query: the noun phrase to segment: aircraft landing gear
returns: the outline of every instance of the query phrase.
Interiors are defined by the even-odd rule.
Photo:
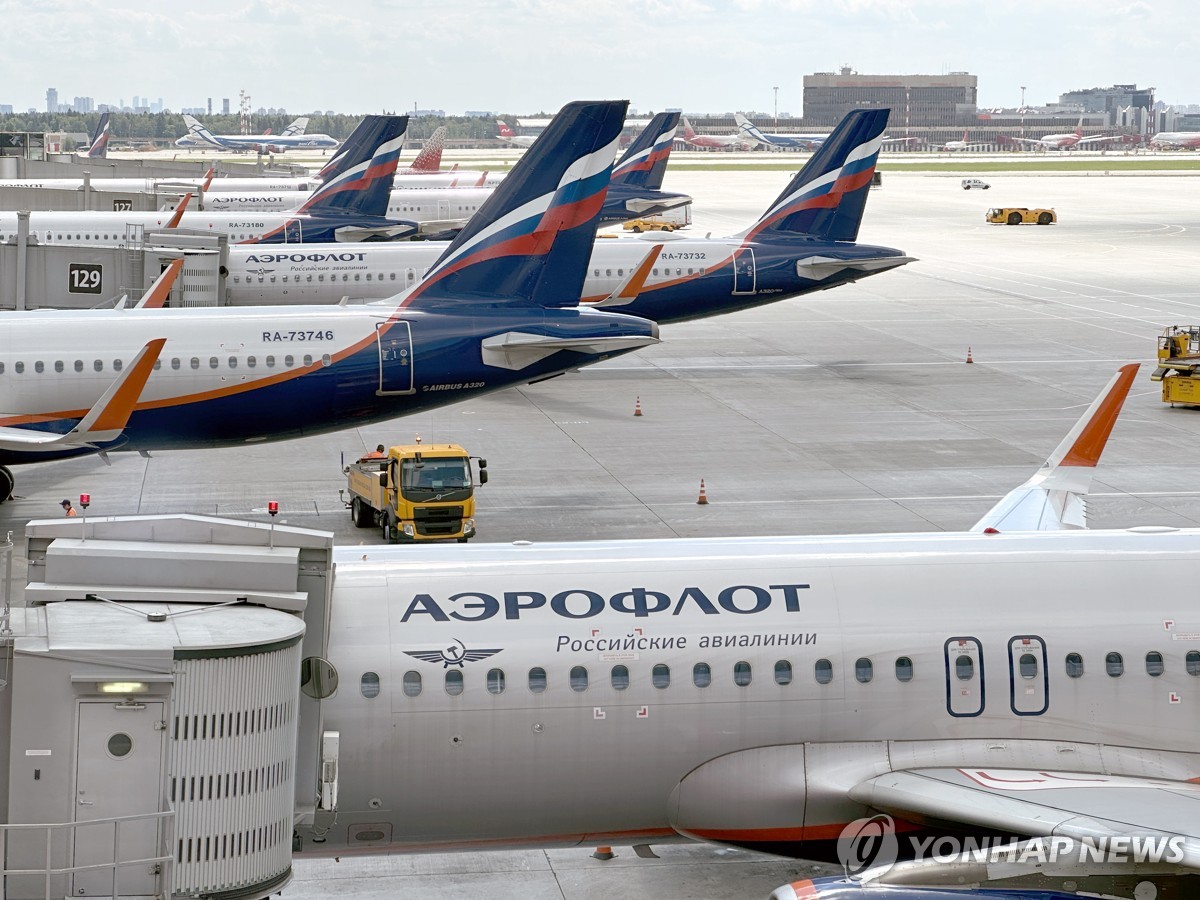
[[[10,470],[4,466],[0,466],[0,504],[10,499],[15,482],[14,478]]]

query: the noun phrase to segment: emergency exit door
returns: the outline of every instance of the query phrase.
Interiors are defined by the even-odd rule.
[[[112,863],[117,842],[114,823],[85,824],[100,819],[156,813],[162,810],[162,762],[165,731],[163,702],[108,702],[79,703],[76,760],[75,821],[73,863],[74,867]],[[159,818],[122,823],[119,832],[121,859],[151,859],[160,855]],[[156,869],[151,863],[120,868],[116,892],[122,896],[154,896],[161,887]],[[112,871],[105,868],[74,873],[72,896],[113,896]]]
[[[1013,713],[1020,716],[1035,716],[1045,713],[1049,705],[1048,676],[1046,669],[1046,652],[1043,640],[1036,635],[1019,635],[1010,639],[1008,652],[1010,693],[1010,707]]]
[[[414,392],[413,386],[414,382],[411,330],[408,321],[377,323],[376,330],[379,359],[379,387],[376,393],[380,396],[410,394]]]
[[[973,637],[964,636],[949,638],[944,645],[946,696],[946,705],[949,715],[957,717],[972,717],[981,715],[986,704],[984,660],[981,642]]]
[[[756,270],[754,252],[752,247],[739,247],[733,252],[734,285],[733,294],[750,294],[755,292],[756,286]]]

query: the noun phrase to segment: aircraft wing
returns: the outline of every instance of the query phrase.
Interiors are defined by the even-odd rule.
[[[1086,498],[1094,471],[1140,365],[1130,364],[1120,368],[1105,388],[1034,476],[1000,500],[970,531],[981,532],[989,529],[1003,531],[1086,529]]]
[[[958,823],[1015,835],[1065,838],[1098,845],[1112,838],[1172,839],[1179,856],[1170,861],[1190,868],[1200,868],[1200,784],[1182,780],[1017,769],[931,768],[896,771],[880,775],[854,786],[849,793],[853,800],[903,818]]]
[[[76,426],[64,434],[41,431],[11,426],[0,426],[0,449],[27,452],[50,452],[75,447],[93,447],[98,444],[116,440],[121,434],[141,395],[166,340],[160,337],[147,343]]]

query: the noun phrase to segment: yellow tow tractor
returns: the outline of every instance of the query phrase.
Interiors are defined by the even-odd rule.
[[[623,229],[634,233],[638,233],[654,231],[673,232],[680,226],[676,223],[671,222],[660,219],[635,219],[623,223]]]
[[[1162,401],[1174,405],[1200,405],[1200,326],[1173,326],[1166,328],[1158,340],[1157,360],[1158,366],[1151,376],[1152,381],[1160,381],[1162,385]]]
[[[453,539],[463,544],[476,535],[474,488],[471,459],[478,460],[478,485],[488,483],[487,460],[472,456],[457,444],[419,444],[399,445],[363,456],[342,470],[347,477],[347,488],[339,493],[357,528],[379,527],[388,543],[412,543]]]
[[[989,209],[985,218],[988,223],[1014,225],[1026,224],[1049,225],[1057,222],[1056,212],[1052,209],[1036,208],[1018,208],[1002,207]]]

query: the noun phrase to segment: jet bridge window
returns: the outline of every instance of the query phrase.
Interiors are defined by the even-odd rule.
[[[1147,674],[1153,677],[1158,677],[1162,675],[1165,669],[1164,660],[1162,654],[1156,651],[1151,651],[1146,654],[1145,662]]]
[[[1200,676],[1200,651],[1192,650],[1187,653],[1185,659],[1185,666],[1187,674],[1193,676]]]
[[[833,669],[831,661],[827,659],[818,659],[814,665],[814,672],[815,680],[820,684],[829,684],[833,678]]]
[[[776,662],[774,669],[774,676],[776,684],[783,686],[791,683],[793,675],[791,663],[786,660],[781,660]]]
[[[912,681],[914,674],[914,666],[911,658],[903,656],[898,658],[895,663],[895,674],[898,681],[906,683]]]
[[[496,695],[503,694],[505,687],[505,676],[503,670],[497,668],[489,670],[486,679],[486,687],[489,693]]]
[[[733,675],[734,684],[740,687],[745,687],[750,685],[752,681],[752,671],[750,663],[746,661],[740,661],[734,664]]]
[[[627,667],[623,665],[615,665],[611,671],[611,685],[614,690],[622,691],[627,689],[629,685],[629,671]]]
[[[1065,659],[1065,671],[1069,678],[1079,678],[1083,676],[1084,672],[1084,662],[1081,654],[1073,652],[1068,654]]]
[[[652,670],[652,685],[657,689],[666,689],[670,684],[670,669],[668,665],[664,664],[656,664]]]
[[[1124,669],[1123,656],[1117,652],[1111,652],[1106,655],[1106,672],[1111,677],[1119,677],[1123,675]]]
[[[402,680],[402,687],[404,695],[411,698],[419,696],[422,690],[422,677],[420,673],[416,671],[410,670],[405,673]]]
[[[865,684],[870,682],[873,677],[873,662],[868,658],[859,658],[855,664],[855,676],[857,681]]]
[[[457,696],[462,694],[464,687],[463,671],[457,669],[451,669],[446,671],[445,676],[445,689],[447,694],[451,696]]]
[[[693,670],[693,682],[696,687],[701,688],[707,688],[711,683],[711,668],[708,663],[700,662],[694,665]]]
[[[547,678],[546,671],[540,667],[536,667],[529,670],[528,681],[528,687],[531,692],[536,693],[540,693],[545,691],[547,686]]]
[[[575,666],[570,670],[569,679],[569,683],[572,690],[576,692],[583,692],[588,688],[589,678],[587,669],[582,666]]]

